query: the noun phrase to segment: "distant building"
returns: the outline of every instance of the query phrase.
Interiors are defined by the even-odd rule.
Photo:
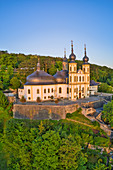
[[[96,83],[93,79],[92,81],[91,79],[89,88],[90,94],[91,95],[96,95],[96,94],[98,91],[98,87],[99,83]]]
[[[86,45],[84,49],[85,51],[85,57],[84,55],[83,60],[82,69],[81,67],[78,71],[77,69],[77,65],[76,60],[75,62],[76,57],[73,51],[73,43],[71,40],[71,53],[69,57],[70,61],[69,64],[66,57],[66,50],[64,53],[63,66],[63,70],[59,71],[53,76],[47,73],[42,70],[40,70],[40,63],[38,60],[37,69],[34,73],[33,73],[27,77],[26,82],[23,89],[18,89],[18,95],[20,99],[23,95],[27,102],[28,101],[36,101],[38,97],[39,98],[43,101],[49,100],[52,98],[67,98],[71,100],[75,100],[79,98],[89,97],[90,77],[90,64],[88,63],[89,59],[86,54]]]

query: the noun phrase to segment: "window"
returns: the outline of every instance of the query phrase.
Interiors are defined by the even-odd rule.
[[[87,78],[87,81],[89,81],[89,75]]]
[[[69,88],[67,86],[67,94],[69,94]]]
[[[76,80],[78,83],[78,77],[77,75]]]
[[[46,99],[46,96],[44,96],[44,99]]]
[[[70,83],[72,81],[72,77],[70,75]]]
[[[83,69],[84,71],[85,73],[85,68]]]
[[[44,89],[44,93],[46,93],[46,89]]]
[[[71,87],[70,89],[70,94],[71,92]]]
[[[51,97],[52,96],[48,96],[49,100]]]
[[[73,97],[76,98],[76,96]]]
[[[72,68],[70,66],[70,71],[72,71]]]
[[[62,90],[60,86],[59,91],[59,93],[62,93]]]
[[[76,76],[74,76],[74,82],[76,82]]]
[[[76,71],[76,67],[74,67],[74,71]]]
[[[88,86],[87,91],[89,91],[89,87]]]
[[[79,76],[79,82],[81,82],[81,76]]]
[[[28,89],[28,94],[30,94],[30,89]]]
[[[89,72],[89,68],[87,68],[87,72]]]
[[[84,87],[82,87],[82,93],[84,93]]]
[[[37,89],[37,94],[39,94],[39,89]]]
[[[81,86],[79,86],[79,90],[81,90]]]
[[[53,88],[52,87],[51,92],[53,92]]]
[[[50,93],[50,89],[48,89],[48,93]]]
[[[32,98],[28,97],[29,100]]]
[[[82,80],[84,83],[84,77],[83,75]]]
[[[76,88],[74,88],[74,94],[76,92]]]

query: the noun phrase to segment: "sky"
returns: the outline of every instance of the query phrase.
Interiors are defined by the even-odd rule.
[[[16,53],[33,54],[58,57],[63,57],[64,49],[66,47],[67,57],[68,58],[71,51],[71,40],[73,40],[74,46],[74,51],[77,60],[82,60],[84,53],[84,44],[86,44],[87,51],[87,55],[90,63],[106,66],[113,68],[113,0],[0,0],[0,50],[8,50],[9,53]]]

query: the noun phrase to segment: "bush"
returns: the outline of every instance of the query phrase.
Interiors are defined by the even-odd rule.
[[[56,98],[55,103],[58,104],[59,100],[57,99]]]
[[[24,103],[25,101],[26,103],[26,100],[23,95],[22,98],[21,97],[20,102]]]
[[[53,99],[53,96],[51,96],[51,99]]]

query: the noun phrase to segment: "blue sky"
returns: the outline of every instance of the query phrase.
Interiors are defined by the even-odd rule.
[[[77,57],[77,59],[82,60],[84,53],[84,43],[86,43],[87,49],[87,54],[90,59],[90,63],[109,66],[113,68],[113,0],[0,0],[0,50],[7,50],[10,52],[30,54],[46,55],[53,56],[58,56],[63,57],[64,48],[66,48],[67,54],[67,58],[70,53],[70,48],[71,40],[75,41],[74,42],[74,51]]]

